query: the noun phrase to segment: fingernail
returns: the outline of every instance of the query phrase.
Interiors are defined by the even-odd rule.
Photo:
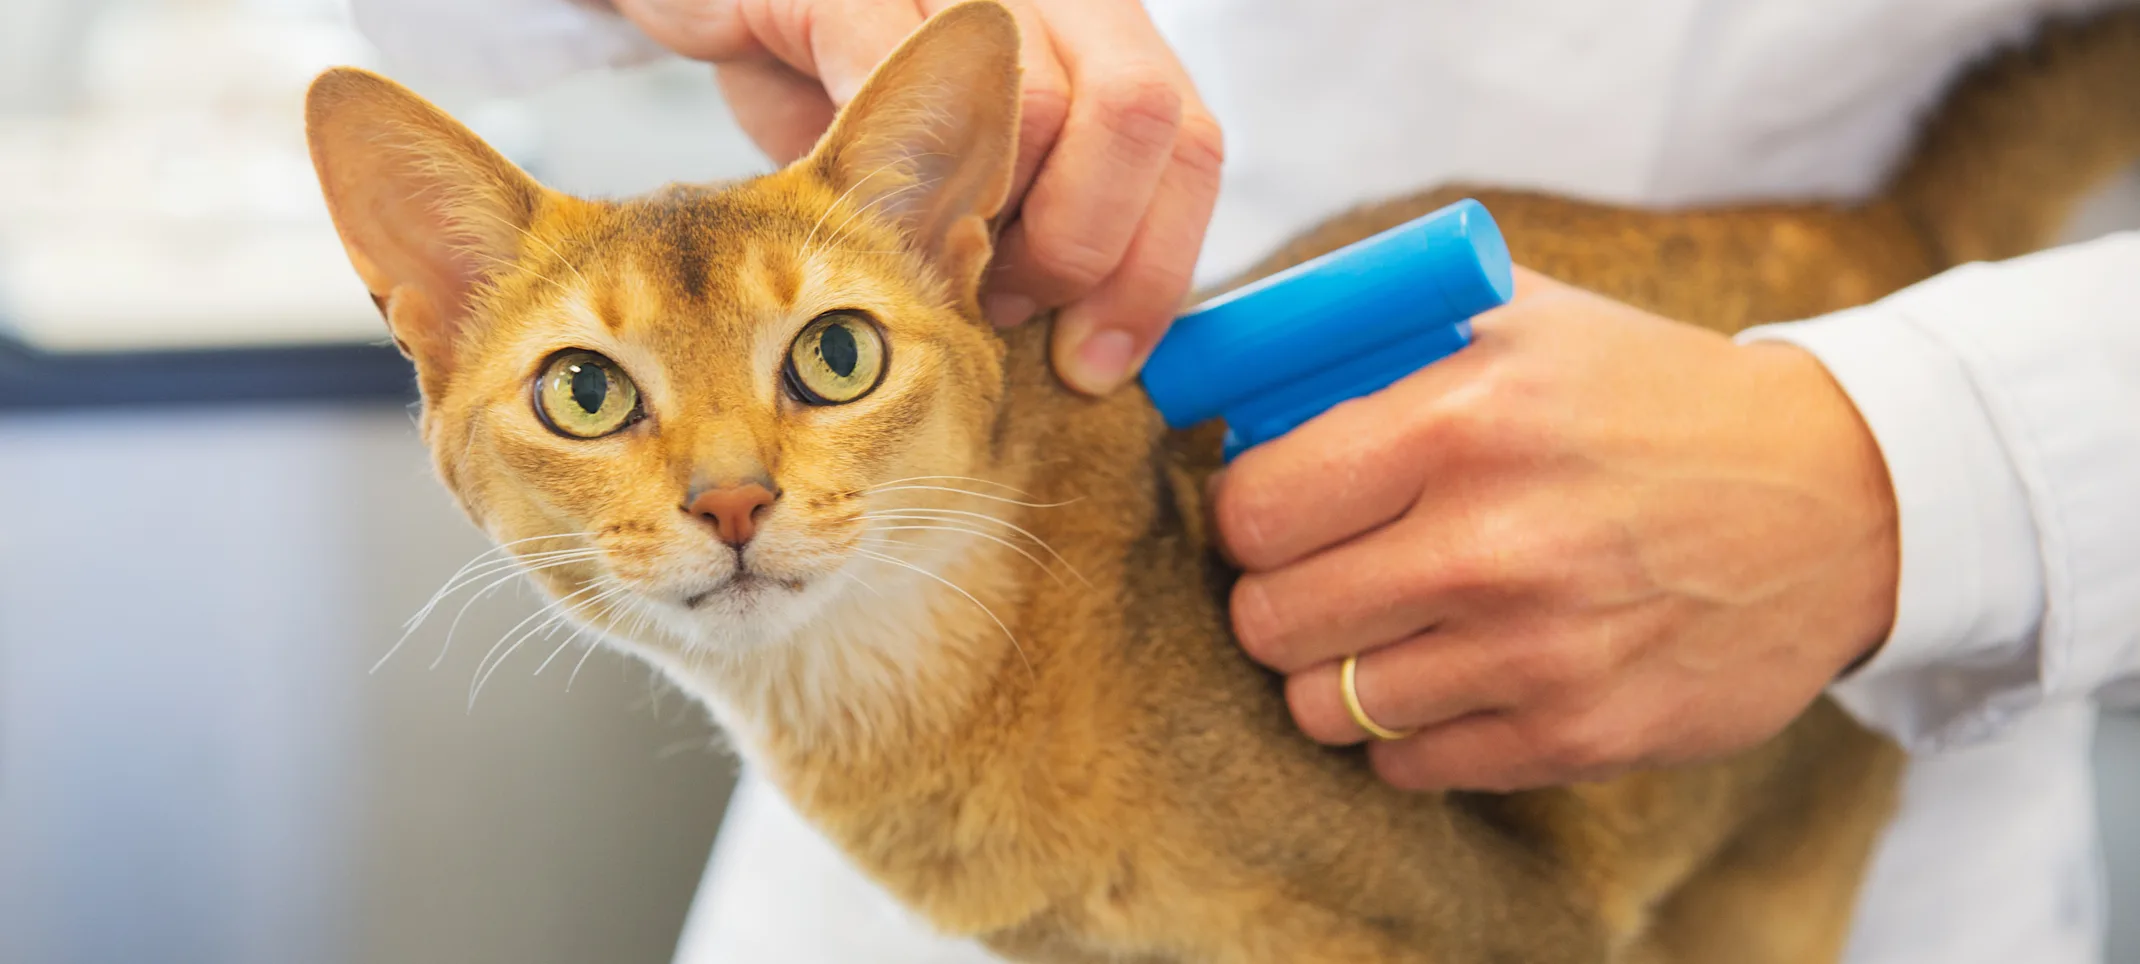
[[[1015,327],[1030,319],[1037,309],[1037,304],[1033,299],[1019,294],[1003,292],[990,294],[984,297],[982,304],[984,318],[999,328]]]
[[[1063,375],[1073,388],[1091,395],[1105,395],[1127,380],[1135,354],[1135,339],[1126,332],[1113,329],[1099,329],[1087,333],[1071,352]]]

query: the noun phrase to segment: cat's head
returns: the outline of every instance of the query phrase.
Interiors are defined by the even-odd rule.
[[[850,569],[873,552],[863,511],[874,493],[981,475],[1003,380],[1003,343],[980,317],[976,293],[991,250],[990,225],[1010,190],[1018,107],[1017,31],[1010,13],[991,1],[959,4],[932,19],[876,71],[810,155],[778,173],[728,186],[676,187],[626,202],[583,201],[544,188],[426,101],[387,80],[355,70],[333,70],[316,81],[306,105],[311,152],[340,236],[400,347],[415,363],[424,400],[423,430],[444,480],[482,527],[531,565],[547,589],[592,623],[611,624],[642,614],[688,643],[723,649],[779,641],[841,594],[864,591]]]

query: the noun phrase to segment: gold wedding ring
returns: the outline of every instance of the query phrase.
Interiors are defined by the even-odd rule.
[[[1382,726],[1371,719],[1363,708],[1356,689],[1358,654],[1345,657],[1341,667],[1340,683],[1342,699],[1349,714],[1357,725],[1376,739],[1390,741],[1402,739],[1410,735],[1410,731],[1393,731]]]

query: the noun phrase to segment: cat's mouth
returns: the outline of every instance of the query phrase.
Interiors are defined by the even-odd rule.
[[[777,578],[747,571],[739,571],[720,584],[700,592],[687,596],[683,601],[686,608],[697,609],[717,600],[748,600],[778,592],[796,593],[805,588],[800,580]]]

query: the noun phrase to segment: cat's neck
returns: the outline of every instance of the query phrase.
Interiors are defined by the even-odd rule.
[[[910,572],[872,573],[878,594],[852,593],[786,644],[724,666],[667,664],[670,675],[704,700],[754,770],[771,780],[800,813],[891,892],[941,926],[972,935],[1005,930],[1038,915],[1056,899],[1033,870],[1051,858],[1031,852],[1035,842],[1098,837],[1064,798],[1063,775],[1094,779],[1097,762],[1066,751],[1051,735],[1067,722],[1082,726],[1093,717],[1090,678],[1081,687],[1048,649],[1056,640],[1031,613],[1053,607],[1026,595],[1031,583],[1015,574],[1024,560],[999,545],[983,543],[959,553],[938,574],[963,592]],[[1000,614],[1001,626],[979,606]]]
[[[777,638],[754,639],[741,646],[705,641],[645,648],[643,655],[705,704],[749,761],[777,771],[789,760],[842,761],[845,766],[941,741],[970,726],[980,696],[1019,693],[1032,684],[1017,622],[1024,611],[1017,556],[1002,544],[957,532],[949,525],[919,534],[929,538],[857,556],[830,581],[830,600]]]

